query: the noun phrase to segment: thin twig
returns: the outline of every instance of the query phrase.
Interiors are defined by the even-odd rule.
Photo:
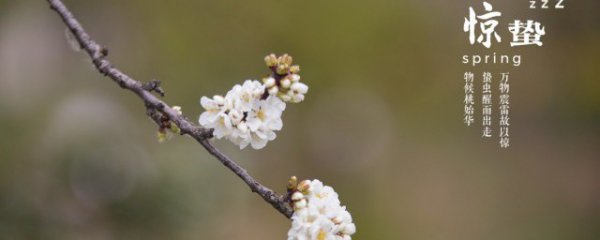
[[[195,125],[179,114],[167,104],[151,93],[151,91],[155,91],[160,94],[164,94],[156,82],[148,84],[133,79],[113,66],[105,57],[108,53],[108,50],[97,43],[88,35],[81,25],[63,3],[59,0],[48,0],[51,8],[58,13],[68,28],[75,37],[82,48],[87,52],[98,71],[111,79],[122,87],[135,93],[143,100],[147,109],[147,113],[159,126],[161,116],[166,117],[180,128],[182,135],[188,135],[196,140],[212,155],[244,181],[250,188],[252,192],[256,193],[286,217],[290,218],[293,212],[288,205],[284,196],[278,194],[261,184],[246,172],[247,171],[221,152],[208,141],[212,136],[212,130],[203,128]]]

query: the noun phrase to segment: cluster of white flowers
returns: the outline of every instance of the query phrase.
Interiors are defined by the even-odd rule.
[[[269,96],[265,99],[260,99],[263,94],[265,88],[261,83],[255,80],[247,80],[241,85],[235,85],[224,97],[216,95],[213,98],[201,97],[201,105],[207,110],[200,115],[199,123],[205,127],[214,129],[213,135],[219,139],[225,138],[240,146],[240,148],[244,148],[250,144],[255,149],[259,149],[264,147],[268,141],[275,139],[276,135],[274,132],[280,130],[283,126],[281,118],[282,113],[286,106],[284,102],[277,97]]]
[[[283,125],[281,118],[282,114],[286,107],[285,102],[292,102],[296,103],[302,101],[308,90],[308,86],[298,81],[301,77],[297,74],[300,68],[296,65],[292,66],[292,58],[287,54],[278,58],[271,54],[265,58],[268,67],[272,70],[272,74],[263,80],[264,84],[256,80],[247,80],[241,85],[236,85],[224,96],[217,95],[212,98],[202,97],[200,103],[206,111],[200,115],[199,124],[204,127],[214,129],[213,134],[217,139],[226,138],[243,149],[249,145],[255,149],[260,149],[266,146],[267,142],[276,139],[275,131],[281,130]],[[291,79],[295,79],[293,83]]]
[[[290,190],[292,203],[294,209],[294,213],[292,217],[292,226],[288,232],[288,240],[350,240],[352,234],[356,233],[356,227],[349,212],[347,211],[345,206],[341,206],[338,195],[332,187],[323,185],[322,181],[316,180],[304,180]],[[291,178],[290,182],[295,182],[295,177]]]

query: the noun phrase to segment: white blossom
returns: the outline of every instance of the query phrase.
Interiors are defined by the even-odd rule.
[[[226,98],[233,100],[234,108],[241,112],[245,112],[250,111],[257,99],[261,97],[264,92],[264,87],[259,81],[253,80],[247,80],[241,85],[236,85],[227,93]]]
[[[201,98],[200,102],[205,111],[200,115],[199,120],[199,124],[206,128],[210,128],[214,129],[213,134],[216,137],[220,139],[230,134],[231,132],[231,122],[228,115],[226,113],[227,110],[232,108],[232,104],[231,101],[227,101],[222,97],[217,95],[212,98],[204,97]]]
[[[251,137],[250,142],[253,148],[259,149],[265,146],[268,141],[274,140],[276,136],[275,131],[281,130],[283,126],[281,116],[286,107],[285,103],[276,97],[271,96],[264,100],[260,100],[255,102],[251,111],[248,112],[246,120],[247,125],[250,131],[249,132]]]
[[[350,213],[346,210],[345,206],[341,206],[338,195],[331,186],[324,186],[322,182],[318,180],[305,180],[299,184],[297,190],[291,196],[295,210],[292,219],[292,226],[288,232],[288,240],[350,240],[352,234],[356,233],[356,227],[352,220]]]
[[[224,97],[217,95],[212,98],[202,97],[199,102],[205,110],[199,117],[199,124],[204,127],[213,129],[213,136],[219,139],[226,138],[243,149],[249,145],[256,150],[265,147],[268,142],[276,138],[276,131],[282,130],[283,124],[281,118],[287,102],[297,103],[303,101],[308,90],[308,86],[300,81],[298,73],[300,69],[298,65],[292,65],[292,57],[286,54],[279,57],[272,54],[265,57],[265,61],[272,73],[261,82],[254,80],[246,80],[243,84],[234,86]]]
[[[262,100],[266,88],[258,81],[254,80],[247,80],[241,85],[236,85],[227,93],[225,97],[216,96],[212,99],[205,97],[201,97],[201,104],[206,111],[202,113],[199,119],[199,123],[204,127],[214,129],[213,134],[218,139],[225,138],[237,145],[242,149],[250,145],[255,149],[263,148],[268,142],[276,138],[275,131],[281,130],[283,125],[281,118],[282,113],[285,109],[285,103],[278,98],[270,96]]]

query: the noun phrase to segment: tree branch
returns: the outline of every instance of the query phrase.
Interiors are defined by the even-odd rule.
[[[166,117],[180,128],[182,135],[189,135],[197,141],[212,155],[244,181],[248,185],[251,190],[259,195],[281,213],[289,219],[293,213],[286,201],[286,197],[278,194],[261,184],[250,175],[247,171],[221,152],[208,141],[212,136],[212,129],[206,129],[195,125],[150,92],[154,91],[162,95],[164,94],[157,81],[152,81],[148,83],[143,83],[130,77],[116,68],[105,58],[109,51],[97,43],[90,37],[68,9],[60,0],[46,0],[49,2],[51,9],[57,12],[83,49],[87,52],[98,71],[104,75],[109,77],[123,88],[129,90],[139,96],[144,102],[147,109],[147,115],[155,121],[160,127],[162,118]]]

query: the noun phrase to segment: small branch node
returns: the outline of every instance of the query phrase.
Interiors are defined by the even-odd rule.
[[[154,92],[153,91],[157,93],[162,97],[164,97],[165,93],[163,89],[160,87],[161,83],[161,81],[153,79],[153,80],[150,81],[143,84],[142,87],[144,89],[150,92]]]
[[[102,57],[104,57],[108,56],[109,51],[107,47],[103,46],[105,47],[102,47],[100,53],[101,51]]]

